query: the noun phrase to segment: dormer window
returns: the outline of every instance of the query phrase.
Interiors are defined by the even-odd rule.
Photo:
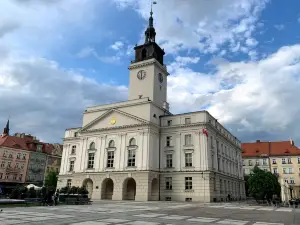
[[[42,152],[42,145],[37,145],[37,150],[38,152]]]

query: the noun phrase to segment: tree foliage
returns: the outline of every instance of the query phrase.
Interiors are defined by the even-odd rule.
[[[51,171],[47,173],[45,180],[45,186],[47,187],[51,187],[55,189],[57,185],[58,178],[58,174],[55,172]]]
[[[255,167],[250,175],[248,180],[247,182],[249,195],[253,197],[257,200],[262,200],[266,199],[268,200],[272,199],[273,195],[281,196],[280,195],[280,190],[281,188],[276,176],[271,173],[272,172],[267,172],[262,170],[257,167]]]

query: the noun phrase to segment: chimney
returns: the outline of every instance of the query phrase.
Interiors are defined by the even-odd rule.
[[[294,142],[292,138],[290,138],[290,143],[293,147],[294,146]]]
[[[256,140],[256,143],[260,143],[260,140]]]

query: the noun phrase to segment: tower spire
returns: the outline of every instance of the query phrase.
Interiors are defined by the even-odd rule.
[[[8,120],[5,127],[4,127],[2,136],[9,136],[9,129],[10,131],[9,124],[9,118]]]
[[[155,1],[151,1],[151,8],[150,12],[149,23],[148,27],[145,32],[145,43],[154,42],[155,42],[155,38],[156,34],[155,29],[153,25],[153,5],[158,3]]]

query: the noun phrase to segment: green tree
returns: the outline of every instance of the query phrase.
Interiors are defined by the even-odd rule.
[[[47,173],[45,180],[45,185],[46,187],[50,187],[56,189],[58,177],[58,174],[55,172],[51,171]]]
[[[249,195],[253,197],[256,201],[261,200],[265,200],[265,199],[269,200],[273,198],[271,197],[274,195],[280,196],[280,185],[277,179],[277,177],[270,172],[267,172],[262,170],[257,167],[255,167],[249,177],[247,182]]]

